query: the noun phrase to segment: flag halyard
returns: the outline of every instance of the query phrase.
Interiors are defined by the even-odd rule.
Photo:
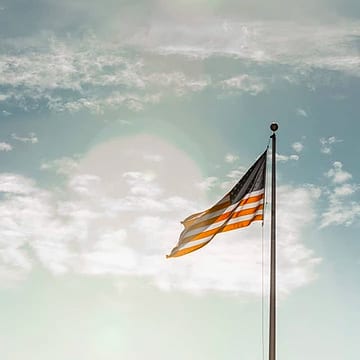
[[[264,214],[265,183],[266,169],[267,149],[249,169],[234,187],[220,200],[210,208],[202,212],[191,215],[182,222],[184,229],[180,235],[178,243],[167,257],[178,257],[192,252],[201,248],[210,242],[218,233],[225,232],[248,226],[254,221],[263,220]]]

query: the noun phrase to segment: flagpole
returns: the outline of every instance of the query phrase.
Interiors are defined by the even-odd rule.
[[[276,136],[275,132],[277,131],[278,127],[278,123],[272,123],[270,128],[273,132],[272,137],[272,170],[271,193],[271,238],[270,247],[271,245],[270,256],[270,308],[269,331],[269,360],[276,360]]]

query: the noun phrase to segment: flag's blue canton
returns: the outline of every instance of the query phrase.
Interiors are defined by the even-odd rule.
[[[246,182],[252,173],[256,165],[255,163],[248,171],[233,188],[230,192],[230,200],[232,204],[236,202],[237,200],[238,202],[237,197],[240,191],[243,187]],[[254,182],[253,180],[249,185],[252,186]]]
[[[245,174],[233,188],[229,194],[231,204],[233,204],[241,200],[241,199],[247,192],[254,191],[258,190],[264,187],[265,176],[266,158],[266,150],[259,159],[249,169]],[[263,171],[259,173],[259,168],[263,168]]]
[[[235,186],[231,191],[230,194],[230,201],[232,204],[234,203],[237,196],[245,181],[246,180],[241,179]]]

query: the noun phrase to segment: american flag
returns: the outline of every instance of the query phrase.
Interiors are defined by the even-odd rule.
[[[189,253],[199,249],[209,243],[218,233],[225,232],[248,226],[254,221],[263,220],[264,214],[265,182],[267,149],[249,169],[239,181],[223,198],[210,208],[202,212],[194,214],[186,218],[182,223],[185,228],[180,235],[178,243],[167,257],[178,257]]]

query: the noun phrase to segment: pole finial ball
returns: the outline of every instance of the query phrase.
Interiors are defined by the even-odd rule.
[[[270,129],[274,132],[278,130],[278,124],[274,122],[270,125]]]

